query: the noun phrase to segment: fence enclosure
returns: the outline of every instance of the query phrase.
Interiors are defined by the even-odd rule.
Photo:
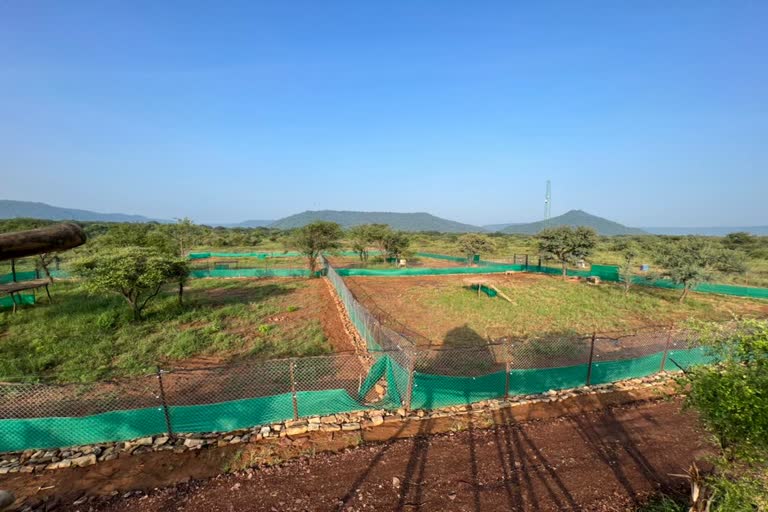
[[[87,385],[0,384],[0,452],[48,448],[126,440],[160,434],[230,431],[297,418],[375,409],[426,409],[469,404],[483,400],[533,394],[646,376],[713,361],[703,348],[691,348],[687,333],[657,328],[629,335],[597,335],[569,338],[502,339],[493,344],[452,348],[418,348],[405,334],[383,325],[349,290],[338,271],[324,259],[327,276],[367,349],[367,354],[348,353],[314,357],[259,361],[215,367],[157,369],[153,374],[118,382],[103,382]],[[378,382],[385,386],[383,397],[374,391]]]

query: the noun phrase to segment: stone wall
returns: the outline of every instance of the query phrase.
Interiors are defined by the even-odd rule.
[[[619,391],[655,387],[664,387],[671,379],[670,374],[658,374],[650,377],[590,387],[583,387],[558,391],[553,390],[541,395],[527,395],[511,397],[507,400],[489,400],[468,405],[443,408],[430,411],[423,410],[407,411],[401,408],[396,411],[370,410],[350,413],[311,417],[293,421],[265,425],[229,432],[216,432],[197,434],[156,435],[122,442],[97,444],[56,449],[27,450],[22,452],[0,454],[0,475],[15,473],[31,473],[91,465],[121,457],[160,451],[181,452],[248,443],[257,443],[263,440],[287,437],[310,436],[317,432],[351,432],[375,429],[386,423],[398,423],[497,411],[504,408],[513,408],[537,403],[560,402],[582,395],[595,395]]]

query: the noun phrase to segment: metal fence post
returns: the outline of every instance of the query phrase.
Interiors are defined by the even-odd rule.
[[[659,372],[663,372],[667,361],[669,348],[671,344],[673,333],[674,327],[674,323],[670,327],[666,340],[664,351],[660,367]]]
[[[296,389],[295,374],[295,359],[292,359],[290,363],[290,373],[291,387],[293,410],[293,419],[298,421],[298,409]]]
[[[415,369],[415,355],[412,353],[408,353],[409,359],[408,384],[407,382],[406,394],[404,402],[404,407],[407,412],[410,412],[411,408],[413,388]]]
[[[586,384],[587,386],[591,385],[592,367],[593,364],[594,350],[596,338],[596,332],[593,332],[591,337],[590,356],[589,354],[588,369],[586,379]]]
[[[174,438],[174,435],[168,406],[165,393],[164,384],[162,376],[164,372],[159,366],[156,369],[156,373],[159,385],[160,397],[163,409],[166,425],[168,435],[170,438]]]
[[[505,385],[504,398],[506,401],[509,397],[510,383],[510,376],[511,366],[509,361],[506,362],[505,379]]]

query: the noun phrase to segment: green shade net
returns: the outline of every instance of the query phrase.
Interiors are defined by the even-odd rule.
[[[384,355],[379,357],[370,370],[366,379],[362,384],[358,397],[361,402],[365,397],[382,378],[386,379],[387,387],[386,395],[382,401],[377,403],[377,407],[391,409],[400,408],[404,402],[402,398],[407,392],[408,372],[404,369],[398,363],[388,356]]]
[[[704,347],[696,347],[698,348],[675,350],[669,350],[664,370],[669,371],[680,371],[696,365],[705,365],[717,363],[718,358],[714,356],[708,348]]]
[[[12,298],[11,296],[6,296],[0,297],[0,308],[12,308],[15,300],[16,305],[35,305],[35,296],[30,294],[25,294],[23,295],[16,295]]]
[[[544,393],[550,390],[569,389],[586,385],[586,380],[588,364],[554,368],[528,369],[514,369],[510,371],[510,395],[537,394]]]
[[[115,411],[83,417],[63,417],[0,419],[0,452],[59,447],[127,440],[167,432],[163,408],[153,407],[140,409]],[[170,406],[168,410],[174,432],[224,432],[293,419],[293,402],[291,392],[275,395],[209,404],[184,406]],[[345,389],[334,389],[315,391],[300,391],[296,393],[298,412],[300,417],[360,411],[370,407],[361,403],[364,396],[383,378],[387,384],[387,396],[374,406],[391,410],[400,407],[407,395],[408,371],[388,355],[381,355],[363,382],[358,399],[353,398]],[[468,404],[504,396],[507,376],[503,371],[475,377],[459,377],[414,372],[411,405],[415,409],[429,409]],[[536,369],[517,369],[509,371],[509,395],[539,394],[552,390],[575,388],[586,385],[587,364],[567,367]],[[626,360],[593,363],[591,384],[600,384],[650,375],[659,371],[663,357],[662,353]],[[672,360],[683,368],[699,364],[711,364],[716,360],[705,347],[670,351],[664,368],[669,371],[680,371]]]
[[[662,352],[646,356],[632,359],[603,362],[593,362],[591,380],[591,384],[595,385],[619,381],[620,380],[645,377],[651,375],[660,371],[663,356]]]
[[[272,423],[293,418],[293,404],[291,392],[277,395],[202,405],[180,406],[170,406],[169,411],[171,420],[174,431],[183,432],[209,432],[234,430],[267,423]]]
[[[484,400],[502,397],[504,396],[506,379],[505,372],[503,371],[475,377],[458,377],[427,374],[414,372],[411,407],[415,409],[429,409],[459,405],[465,405]]]
[[[336,269],[339,275],[344,276],[408,276],[441,275],[477,274],[500,273],[508,271],[522,271],[524,267],[520,265],[500,265],[498,266],[476,267],[423,268],[383,269]]]
[[[368,408],[354,399],[344,389],[332,389],[334,390],[312,391],[301,391],[297,392],[298,413],[300,417],[323,415],[358,411]]]
[[[40,449],[126,440],[158,434],[166,431],[165,417],[162,408],[151,408],[117,411],[82,417],[57,417],[22,419],[0,419],[0,452],[9,451],[19,451],[27,449]]]
[[[305,269],[237,269],[217,268],[212,270],[204,269],[194,270],[189,273],[190,278],[226,278],[249,277],[309,277],[309,271]]]
[[[499,294],[498,293],[497,291],[485,285],[471,285],[470,288],[474,290],[478,290],[478,288],[483,292],[487,294],[490,297],[495,297]]]

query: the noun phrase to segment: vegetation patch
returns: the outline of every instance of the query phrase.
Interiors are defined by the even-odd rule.
[[[145,309],[142,321],[136,321],[122,298],[115,295],[91,294],[79,283],[59,281],[53,289],[54,304],[43,302],[14,314],[8,312],[0,313],[0,381],[29,381],[44,380],[84,382],[151,371],[158,365],[169,365],[188,358],[205,356],[219,362],[242,357],[267,358],[316,355],[332,352],[332,346],[323,328],[321,310],[316,302],[323,299],[314,288],[324,284],[317,280],[296,279],[262,280],[230,280],[209,279],[191,281],[187,288],[184,305],[179,306],[175,289],[164,290]]]

